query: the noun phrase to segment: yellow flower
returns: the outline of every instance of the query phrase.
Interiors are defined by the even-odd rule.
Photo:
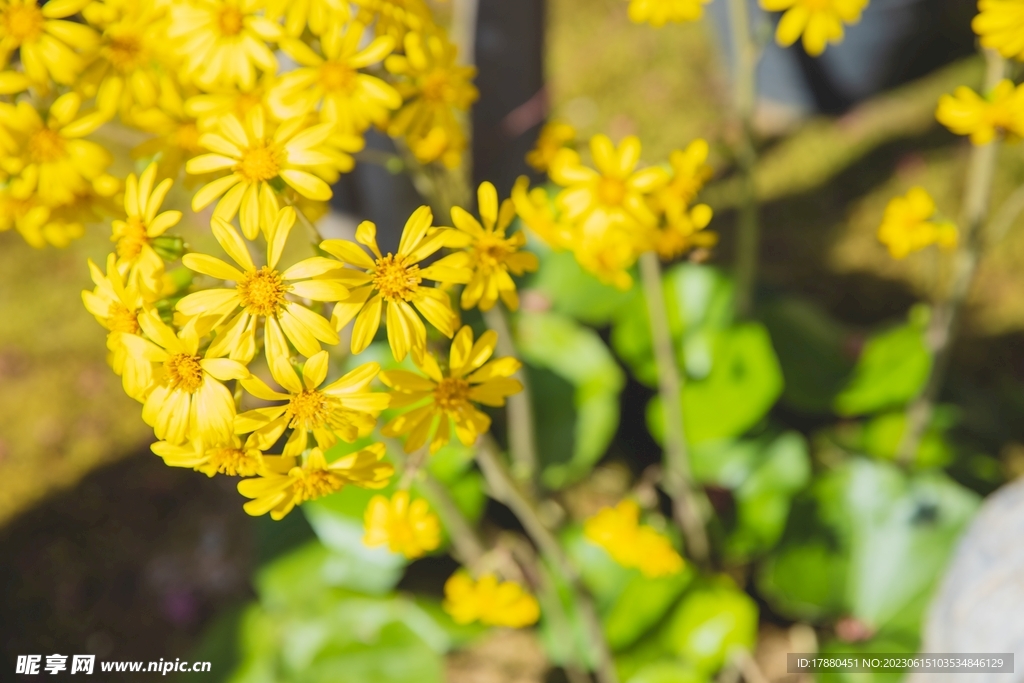
[[[579,225],[585,235],[597,234],[611,227],[648,227],[657,222],[644,197],[664,186],[669,179],[666,171],[660,168],[636,169],[640,159],[641,147],[639,139],[634,136],[625,137],[617,149],[606,135],[596,135],[591,139],[590,146],[596,170],[582,165],[579,155],[574,150],[564,149],[557,154],[549,173],[554,182],[566,188],[559,193],[557,202],[564,212],[566,220]]]
[[[480,94],[472,83],[476,73],[475,67],[457,65],[457,47],[436,34],[407,33],[404,39],[404,55],[391,55],[385,62],[387,70],[400,78],[397,88],[404,102],[403,106],[394,116],[388,127],[388,134],[394,137],[404,137],[420,163],[428,163],[439,160],[449,168],[459,167],[466,144],[465,134],[457,113],[465,113]]]
[[[424,349],[426,342],[426,329],[416,311],[447,337],[453,336],[459,317],[452,309],[447,293],[440,289],[424,285],[423,280],[432,280],[444,283],[466,283],[469,278],[465,253],[458,253],[447,256],[422,269],[418,263],[434,254],[446,244],[446,231],[431,228],[433,217],[429,207],[421,207],[414,212],[405,225],[396,254],[382,255],[376,240],[376,225],[366,220],[356,230],[356,241],[370,249],[373,258],[353,242],[337,239],[325,240],[319,247],[358,270],[348,269],[333,272],[331,276],[340,278],[352,288],[349,296],[335,305],[332,321],[339,330],[355,318],[351,342],[351,353],[360,354],[372,341],[379,327],[382,315],[386,317],[388,340],[394,357],[401,362],[411,349]]]
[[[220,197],[213,215],[230,222],[238,213],[243,234],[250,240],[257,237],[261,220],[266,227],[272,225],[278,207],[271,182],[279,178],[304,197],[319,201],[330,199],[333,193],[325,181],[305,169],[331,163],[333,159],[320,149],[332,131],[329,123],[308,127],[306,117],[299,117],[283,122],[271,132],[261,106],[250,110],[244,126],[235,115],[226,115],[220,119],[217,133],[204,133],[199,140],[200,145],[212,152],[191,159],[186,165],[186,171],[191,174],[215,173],[230,170],[230,174],[213,180],[199,190],[192,199],[193,211],[200,211]]]
[[[573,249],[577,261],[582,268],[598,278],[601,282],[625,291],[632,287],[633,281],[629,271],[635,263],[639,255],[638,251],[639,245],[637,237],[621,227],[614,227],[596,235],[581,235]]]
[[[263,108],[265,118],[270,112],[266,102],[269,94],[277,82],[276,74],[269,72],[259,78],[256,84],[251,89],[245,90],[231,87],[219,88],[214,92],[192,95],[184,104],[184,110],[187,115],[194,118],[203,131],[216,130],[223,116],[233,115],[240,121],[245,121],[251,110],[257,107]]]
[[[158,212],[173,183],[172,179],[166,178],[154,187],[157,171],[157,164],[152,162],[138,178],[133,172],[125,181],[124,208],[127,215],[124,220],[114,220],[112,224],[113,232],[111,240],[115,242],[118,264],[128,275],[129,281],[137,282],[140,290],[152,300],[163,288],[164,261],[153,248],[153,240],[161,236],[171,227],[177,225],[182,216],[180,211]]]
[[[889,250],[892,257],[898,259],[904,258],[909,254],[935,244],[946,250],[955,249],[958,239],[958,233],[955,225],[947,221],[935,221],[936,207],[933,198],[921,187],[914,187],[905,196],[892,198],[887,206],[883,219],[878,231],[878,238]]]
[[[701,18],[703,14],[703,4],[707,4],[711,0],[631,0],[628,12],[631,21],[638,24],[647,23],[655,27],[660,27],[669,22],[682,22],[695,21]]]
[[[527,227],[531,230],[546,244],[556,250],[572,248],[574,235],[572,226],[560,220],[547,191],[540,186],[529,190],[529,179],[525,176],[520,176],[514,185],[511,197],[517,213]]]
[[[539,603],[520,584],[510,581],[499,581],[495,574],[485,574],[476,582],[463,570],[459,570],[446,581],[443,608],[459,624],[468,624],[478,621],[485,625],[515,628],[523,628],[536,623],[540,615]]]
[[[341,439],[350,443],[370,433],[380,412],[388,407],[390,398],[386,393],[369,391],[369,385],[381,369],[377,363],[365,363],[324,388],[319,388],[326,378],[329,362],[326,350],[315,354],[305,362],[300,376],[288,361],[282,349],[268,349],[271,374],[287,393],[275,391],[254,375],[242,380],[243,387],[252,395],[266,401],[287,401],[283,404],[254,409],[238,416],[234,427],[238,433],[253,432],[259,449],[269,448],[280,439],[286,429],[293,430],[283,450],[284,456],[298,456],[307,448],[310,433],[321,448],[328,449]]]
[[[156,312],[152,311],[138,315],[139,326],[149,339],[126,335],[123,341],[138,361],[148,361],[161,364],[146,397],[143,410],[143,420],[154,429],[157,438],[176,444],[197,439],[209,444],[222,443],[231,438],[236,408],[231,393],[221,382],[249,376],[245,366],[236,361],[199,355],[199,337],[193,325],[186,325],[178,335],[160,319]]]
[[[718,241],[718,235],[713,231],[704,231],[712,217],[712,211],[710,207],[704,204],[699,204],[688,211],[684,210],[677,218],[669,220],[666,225],[658,229],[654,238],[654,249],[662,260],[669,261],[679,258],[692,249],[713,247]]]
[[[117,267],[115,254],[109,254],[105,276],[90,258],[88,262],[91,277],[96,289],[83,291],[82,296],[85,307],[109,333],[107,337],[107,347],[110,352],[108,361],[116,374],[122,377],[124,390],[131,397],[142,402],[153,380],[153,363],[132,355],[125,341],[125,335],[138,335],[141,330],[138,318],[145,302],[136,285],[126,284]]]
[[[365,511],[365,529],[364,544],[371,547],[385,545],[394,553],[401,553],[407,558],[411,559],[421,557],[425,552],[434,550],[440,545],[440,526],[437,516],[432,513],[426,500],[418,499],[410,502],[409,491],[395,492],[390,500],[384,496],[378,495],[371,499]]]
[[[373,444],[367,448],[343,457],[328,464],[320,448],[313,448],[301,465],[296,464],[296,458],[284,457],[279,458],[264,456],[265,472],[258,478],[244,479],[237,484],[239,493],[252,500],[243,506],[248,515],[259,516],[269,512],[273,520],[280,520],[298,504],[337,492],[348,484],[373,489],[384,487],[394,471],[392,465],[381,462],[385,452],[384,444]]]
[[[132,156],[137,159],[156,158],[158,165],[158,174],[167,177],[177,177],[185,162],[204,151],[199,142],[201,133],[196,117],[186,112],[184,95],[173,77],[166,75],[160,78],[156,106],[131,112],[124,120],[130,125],[157,136],[136,146],[132,151]]]
[[[365,25],[372,24],[377,35],[388,35],[400,42],[409,31],[418,32],[434,27],[430,9],[423,0],[352,0],[359,9],[358,20]]]
[[[51,246],[62,248],[68,246],[72,240],[80,238],[84,233],[83,211],[79,210],[79,201],[56,207],[46,206],[35,194],[24,198],[15,196],[8,187],[0,189],[0,233],[15,228],[30,246],[41,249]]]
[[[538,172],[547,172],[557,152],[574,141],[576,136],[576,130],[570,125],[561,121],[554,120],[546,123],[541,130],[534,148],[526,156],[526,162]]]
[[[403,370],[382,371],[380,380],[392,389],[391,408],[400,408],[426,402],[391,420],[380,432],[389,437],[406,435],[405,450],[410,453],[419,449],[430,439],[430,452],[434,453],[450,441],[452,424],[459,439],[466,447],[474,444],[477,438],[489,430],[491,422],[488,416],[476,408],[475,403],[496,407],[504,406],[506,397],[522,391],[522,384],[512,377],[522,365],[516,358],[508,357],[490,360],[497,342],[497,333],[486,331],[474,345],[472,328],[464,325],[452,341],[448,371],[444,373],[433,355],[426,353],[413,359],[425,376]]]
[[[394,40],[388,36],[378,37],[362,48],[361,43],[366,28],[358,22],[348,25],[344,32],[339,28],[332,29],[320,39],[322,57],[301,40],[291,39],[282,42],[281,49],[299,63],[300,67],[282,76],[270,97],[270,106],[278,118],[288,118],[321,109],[325,119],[334,122],[339,131],[349,133],[361,133],[372,125],[384,126],[391,112],[402,105],[402,98],[396,90],[384,81],[359,70],[381,62],[394,49]]]
[[[505,200],[499,207],[497,191],[492,183],[484,182],[478,187],[478,205],[483,225],[468,212],[459,207],[453,207],[451,213],[454,226],[458,232],[450,237],[447,246],[465,248],[469,256],[472,276],[461,295],[461,305],[464,310],[478,306],[482,312],[493,308],[499,296],[510,310],[518,309],[518,297],[515,284],[509,273],[519,275],[537,270],[539,263],[537,257],[532,253],[520,251],[526,241],[525,234],[520,231],[507,238],[505,231],[515,217],[515,208],[511,200]]]
[[[171,21],[167,36],[182,60],[181,76],[208,90],[218,86],[236,86],[247,90],[255,85],[257,70],[274,73],[277,69],[277,61],[267,42],[277,40],[281,35],[281,27],[275,22],[261,15],[263,0],[183,0],[171,4]]]
[[[94,48],[97,41],[97,34],[89,27],[69,19],[92,0],[51,0],[40,7],[35,0],[1,0],[0,5],[0,66],[5,67],[11,62],[12,55],[17,51],[18,59],[28,77],[37,83],[44,84],[50,77],[58,83],[67,85],[73,82],[82,68],[83,62],[79,52]]]
[[[344,0],[267,0],[267,16],[275,22],[284,17],[284,26],[286,34],[299,38],[307,27],[313,35],[320,36],[330,27],[349,20],[351,14],[348,3]]]
[[[194,442],[184,445],[177,445],[162,441],[151,445],[151,450],[169,466],[191,468],[212,477],[218,473],[230,476],[251,477],[264,472],[263,452],[255,446],[255,438],[251,437],[243,444],[239,437],[233,436],[228,440],[213,446],[207,446],[200,442]]]
[[[117,189],[117,182],[105,172],[111,161],[110,154],[97,143],[80,139],[94,131],[107,120],[107,116],[100,111],[78,116],[82,99],[77,93],[68,93],[56,99],[50,107],[46,121],[25,99],[14,105],[0,102],[0,121],[18,140],[20,153],[0,159],[0,167],[13,176],[10,187],[15,196],[25,198],[35,193],[43,203],[51,206],[73,203],[79,195],[87,195],[91,190],[107,196]]]
[[[648,578],[670,575],[681,571],[684,563],[667,538],[649,526],[639,524],[639,506],[631,500],[623,500],[617,506],[604,508],[585,522],[584,533],[587,539],[605,549],[614,560],[625,567],[637,568]]]
[[[1024,59],[1024,2],[1020,0],[979,0],[978,4],[979,14],[972,20],[972,27],[975,33],[980,36],[980,42],[983,47],[997,50],[1006,58]]]
[[[706,163],[709,155],[709,145],[704,139],[696,139],[686,149],[673,151],[670,156],[670,164],[672,168],[671,181],[652,196],[652,201],[657,211],[667,214],[670,220],[679,218],[694,199],[713,174],[713,169]]]
[[[810,56],[818,56],[823,53],[828,43],[840,43],[844,36],[843,24],[858,23],[862,12],[870,0],[760,0],[760,5],[764,10],[772,12],[785,12],[778,24],[776,32],[776,40],[780,46],[787,47],[793,44],[802,36],[804,49]]]
[[[269,230],[266,265],[257,268],[245,242],[233,226],[215,217],[210,225],[218,242],[239,268],[213,256],[195,253],[186,254],[182,261],[188,269],[233,283],[233,287],[203,290],[187,295],[178,302],[176,309],[189,319],[202,318],[213,321],[218,333],[207,352],[213,357],[226,356],[247,364],[255,357],[257,349],[256,332],[259,319],[264,318],[264,340],[282,340],[286,337],[302,355],[309,357],[321,350],[320,342],[338,344],[338,334],[326,319],[297,302],[289,299],[288,295],[319,301],[334,301],[345,296],[349,291],[337,281],[307,279],[339,267],[335,261],[321,257],[308,258],[281,272],[277,266],[295,220],[295,211],[291,206],[280,210],[275,226]]]
[[[983,98],[966,86],[959,86],[952,95],[946,94],[940,98],[936,114],[937,120],[957,135],[969,135],[972,143],[976,145],[983,145],[992,141],[997,134],[1005,132],[1017,137],[1024,136],[1024,86],[1015,87],[1012,81],[1005,79],[997,84],[987,98]]]

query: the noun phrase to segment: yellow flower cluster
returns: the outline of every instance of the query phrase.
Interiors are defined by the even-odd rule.
[[[972,28],[979,37],[982,47],[996,50],[1006,58],[1024,59],[1024,2],[1020,0],[978,0],[979,13],[972,22]]]
[[[432,513],[426,501],[422,499],[411,500],[408,490],[400,490],[389,499],[380,495],[373,497],[365,510],[365,529],[364,544],[371,547],[387,545],[390,551],[403,554],[406,558],[413,559],[437,548],[440,543],[440,526],[437,516]]]
[[[864,9],[868,6],[870,0],[760,0],[761,9],[772,12],[784,12],[776,28],[776,42],[786,48],[801,38],[805,51],[812,56],[821,56],[829,43],[840,43],[844,37],[844,24],[854,24],[858,22]]]
[[[885,213],[877,234],[880,242],[887,247],[893,258],[902,259],[911,253],[935,244],[945,250],[952,250],[957,246],[958,234],[956,226],[948,221],[936,220],[936,206],[931,196],[922,187],[914,187],[905,196],[893,198],[886,208]]]
[[[552,201],[542,188],[529,189],[525,178],[520,179],[513,190],[512,199],[516,211],[526,225],[542,240],[556,250],[572,250],[579,264],[607,284],[626,289],[632,285],[631,269],[642,252],[654,250],[665,260],[677,259],[693,249],[715,246],[718,235],[705,230],[713,216],[708,205],[694,203],[696,196],[713,173],[707,163],[709,148],[705,140],[696,140],[684,150],[674,152],[666,166],[640,167],[641,142],[634,136],[627,137],[617,146],[605,135],[594,135],[589,146],[594,167],[585,164],[580,154],[570,146],[566,124],[553,123],[541,133],[537,148],[530,153],[529,161],[536,168],[546,167],[551,180],[562,188]]]
[[[651,578],[675,574],[682,570],[684,564],[680,555],[676,552],[668,538],[657,532],[654,528],[639,523],[640,508],[633,500],[623,500],[617,506],[604,508],[585,522],[584,532],[587,539],[605,549],[614,560],[625,567],[637,568],[646,576]]]
[[[958,87],[952,95],[946,94],[940,98],[936,113],[937,120],[956,134],[969,136],[972,143],[976,145],[987,144],[1002,134],[1018,138],[1024,136],[1024,86],[1015,86],[1012,81],[1005,79],[998,83],[985,98],[965,86]]]
[[[485,574],[475,580],[463,570],[459,570],[447,580],[444,588],[445,596],[443,607],[459,625],[479,622],[486,625],[522,628],[536,623],[540,615],[539,606],[536,599],[519,584],[512,581],[501,581],[493,574]]]

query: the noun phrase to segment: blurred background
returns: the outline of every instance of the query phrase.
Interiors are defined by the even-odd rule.
[[[304,515],[294,513],[281,522],[246,516],[232,481],[165,467],[148,449],[151,433],[106,366],[103,333],[81,304],[80,291],[90,285],[84,258],[102,259],[108,248],[106,230],[96,229],[64,251],[32,251],[13,233],[0,234],[0,644],[5,664],[0,679],[13,681],[13,659],[22,653],[92,653],[103,659],[146,660],[185,658],[214,661],[211,675],[187,674],[189,680],[228,680],[242,664],[252,666],[254,600],[272,600],[274,579],[316,538]],[[805,434],[815,466],[848,447],[885,461],[885,445],[874,447],[863,423],[835,417],[830,404],[873,334],[907,322],[915,303],[929,298],[936,273],[929,259],[890,260],[874,236],[887,200],[916,184],[928,185],[945,213],[955,216],[967,147],[934,121],[935,99],[960,84],[979,84],[983,69],[969,25],[976,8],[970,0],[873,0],[862,21],[818,61],[798,49],[767,48],[760,70],[756,124],[763,141],[758,179],[763,225],[760,310],[786,382],[769,418],[776,429]],[[1024,234],[1018,230],[982,263],[943,398],[956,409],[934,439],[933,464],[947,476],[941,484],[907,484],[888,497],[884,475],[861,473],[880,505],[912,505],[910,519],[925,531],[881,526],[864,553],[897,558],[888,569],[830,545],[820,523],[821,486],[835,486],[832,501],[844,500],[839,479],[810,490],[799,474],[785,496],[778,546],[726,569],[756,601],[759,667],[772,680],[786,680],[778,653],[870,643],[878,652],[915,651],[925,630],[922,620],[959,537],[983,499],[1024,473]],[[727,145],[735,135],[729,115],[729,67],[724,1],[715,0],[701,22],[656,30],[630,23],[620,0],[480,0],[476,47],[481,98],[474,110],[474,175],[508,193],[543,122],[553,116],[574,124],[583,139],[598,132],[642,137],[646,159],[661,159],[698,136],[712,141],[712,163],[722,171],[706,191],[722,241],[709,262],[729,268],[737,189]],[[615,499],[661,455],[645,426],[644,407],[654,391],[630,379],[616,395],[621,424],[588,483],[563,491],[565,509],[586,512]],[[451,683],[520,683],[565,680],[540,642],[528,632],[495,632],[482,639],[450,635],[460,645],[434,664]],[[419,199],[408,180],[373,164],[361,164],[339,186],[326,232],[343,233],[364,217],[376,221],[391,243]],[[436,598],[456,563],[444,554],[415,562],[401,575],[397,589]],[[1024,181],[1020,147],[1007,147],[996,182],[997,201]],[[735,490],[708,474],[707,488],[718,513],[731,520],[742,506]],[[565,380],[535,370],[534,386],[554,397],[573,396]],[[497,531],[515,523],[499,503],[480,500],[487,524]],[[541,281],[523,296],[538,309],[560,305]],[[879,604],[908,618],[878,640]],[[432,680],[414,672],[376,672],[378,682]],[[997,543],[989,561],[965,576],[968,582],[1001,562]],[[771,32],[774,18],[755,11],[755,31]],[[612,326],[598,314],[589,321],[607,341]],[[822,361],[808,378],[802,359],[810,354]],[[345,674],[300,680],[351,680]],[[894,586],[893,576],[903,573],[909,586]],[[384,150],[389,143],[381,136],[368,142]]]

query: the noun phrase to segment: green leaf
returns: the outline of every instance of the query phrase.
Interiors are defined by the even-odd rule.
[[[757,576],[758,589],[775,611],[792,618],[812,621],[841,613],[844,605],[843,596],[847,559],[844,555],[820,541],[811,541],[803,543],[788,545],[763,564]]]
[[[622,308],[631,303],[635,295],[634,290],[623,291],[603,283],[580,267],[574,255],[570,251],[557,252],[541,247],[535,247],[541,263],[537,274],[530,280],[529,287],[542,293],[551,303],[553,310],[587,324],[600,326],[607,324],[614,319]]]
[[[628,569],[616,563],[604,549],[586,539],[581,526],[575,525],[564,530],[561,537],[563,546],[576,567],[580,568],[582,582],[595,599],[599,613],[604,613],[611,609],[634,576],[634,570]]]
[[[604,630],[609,646],[616,651],[624,649],[632,645],[661,620],[693,579],[693,571],[687,567],[683,572],[670,576],[650,579],[637,572],[633,576],[603,620]]]
[[[956,410],[950,406],[938,406],[934,412],[931,423],[922,436],[913,463],[917,468],[941,468],[951,463],[955,456],[952,446],[946,441],[946,432],[956,423]],[[875,416],[864,425],[861,437],[861,447],[865,453],[884,460],[895,460],[906,428],[906,411],[898,411]]]
[[[629,678],[627,683],[704,683],[710,679],[695,670],[674,661],[663,661],[646,665]]]
[[[719,670],[736,648],[752,650],[756,641],[758,617],[757,606],[747,594],[735,588],[730,581],[726,580],[718,584],[697,588],[688,592],[673,613],[661,634],[661,640],[667,649],[705,675],[709,675]]]
[[[835,400],[835,410],[840,415],[847,416],[862,415],[886,410],[907,404],[920,393],[930,373],[932,360],[924,339],[923,322],[915,320],[910,323],[876,335],[867,341],[855,367],[852,378]]]
[[[821,648],[820,656],[826,657],[831,656],[841,657],[846,656],[867,657],[883,654],[912,655],[917,652],[917,645],[902,639],[895,639],[882,636],[858,643],[848,643],[833,641],[827,643]],[[906,674],[901,672],[852,673],[835,672],[819,674],[819,680],[823,683],[897,683],[905,679]]]
[[[619,417],[619,395],[625,383],[623,374],[612,355],[595,331],[580,325],[568,317],[555,313],[524,313],[518,317],[517,342],[524,359],[534,367],[547,369],[574,387],[575,420],[572,456],[566,463],[562,454],[546,451],[543,440],[538,444],[543,463],[542,479],[547,486],[554,488],[564,487],[585,475],[606,450],[617,428]],[[542,397],[534,392],[535,399]]]

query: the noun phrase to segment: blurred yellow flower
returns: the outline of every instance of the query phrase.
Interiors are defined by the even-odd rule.
[[[154,429],[157,438],[175,444],[197,439],[209,444],[222,443],[232,437],[235,406],[231,392],[221,382],[250,375],[245,366],[233,360],[199,355],[200,339],[193,325],[186,325],[179,334],[162,322],[154,310],[138,315],[139,326],[149,339],[126,334],[123,341],[138,362],[147,361],[161,364],[146,397],[143,409],[143,420]]]
[[[391,370],[380,373],[381,381],[392,389],[391,408],[402,408],[426,403],[394,418],[382,428],[381,434],[391,437],[406,435],[405,450],[410,453],[419,449],[430,439],[430,452],[434,453],[450,441],[452,425],[458,438],[464,445],[469,446],[490,429],[491,419],[475,407],[474,402],[493,407],[503,406],[507,396],[523,391],[522,383],[512,377],[522,365],[513,356],[490,360],[497,342],[497,333],[486,331],[474,344],[472,328],[464,325],[452,341],[447,372],[442,371],[441,366],[433,355],[425,352],[413,360],[425,376],[405,370]]]
[[[41,249],[51,246],[62,248],[68,246],[72,240],[79,238],[85,233],[83,219],[85,212],[79,209],[81,201],[77,200],[71,204],[52,207],[45,204],[35,194],[22,198],[14,195],[9,187],[0,188],[0,233],[12,229],[16,229],[30,246]]]
[[[379,495],[371,499],[366,509],[364,523],[365,527],[364,544],[371,547],[386,545],[392,553],[400,553],[410,559],[421,557],[425,552],[434,550],[440,545],[440,526],[437,516],[432,513],[426,500],[418,499],[411,501],[409,492],[403,490],[395,492],[390,500],[385,496]]]
[[[164,74],[159,80],[157,100],[155,106],[145,109],[134,110],[127,116],[122,115],[124,122],[156,136],[137,145],[132,151],[132,156],[137,159],[155,158],[158,165],[158,174],[167,177],[178,177],[183,165],[190,159],[204,151],[199,142],[201,133],[197,119],[186,111],[185,94],[174,78]]]
[[[696,139],[684,150],[675,150],[670,155],[670,163],[672,170],[671,180],[667,184],[652,195],[652,203],[656,211],[666,214],[672,220],[679,218],[686,210],[713,174],[713,169],[707,163],[709,152],[709,146],[706,140]]]
[[[546,123],[541,130],[534,148],[526,156],[526,162],[533,168],[539,172],[547,172],[556,154],[563,148],[576,139],[576,129],[563,121],[553,120]]]
[[[423,284],[424,279],[445,283],[464,283],[468,281],[467,256],[463,253],[451,254],[421,269],[419,263],[434,254],[446,244],[447,231],[432,228],[433,216],[428,207],[421,207],[414,212],[405,225],[396,254],[383,255],[377,245],[375,224],[365,221],[358,226],[355,237],[358,243],[370,249],[372,257],[355,243],[338,239],[325,240],[319,247],[354,268],[335,271],[329,276],[338,278],[352,289],[349,296],[335,305],[332,321],[338,331],[355,318],[351,342],[351,353],[360,354],[372,341],[378,330],[382,315],[386,317],[388,341],[395,359],[401,361],[413,349],[423,349],[426,344],[426,329],[416,310],[444,335],[450,338],[455,332],[459,317],[452,309],[448,294],[443,290]]]
[[[172,179],[166,178],[154,186],[157,173],[157,163],[151,163],[139,177],[131,173],[125,181],[124,205],[126,219],[112,221],[112,236],[119,265],[128,276],[129,281],[136,282],[141,292],[151,300],[163,291],[164,261],[153,248],[153,240],[160,237],[170,228],[178,224],[182,216],[180,211],[158,212],[173,183]]]
[[[713,214],[711,208],[704,204],[700,204],[689,210],[685,210],[673,219],[669,219],[666,224],[658,229],[654,238],[654,249],[662,260],[669,261],[676,259],[695,248],[709,248],[718,243],[718,235],[714,231],[704,230],[710,222]]]
[[[366,25],[372,25],[377,35],[388,35],[400,42],[409,31],[420,32],[433,27],[432,12],[424,0],[352,0],[359,10],[357,17],[360,22]]]
[[[308,279],[338,267],[334,261],[321,257],[306,259],[282,271],[278,269],[278,263],[295,220],[295,211],[291,206],[280,210],[275,226],[269,230],[266,265],[256,266],[242,237],[233,226],[215,217],[210,225],[216,240],[239,268],[218,258],[200,253],[186,254],[181,262],[191,270],[233,283],[231,287],[202,290],[187,295],[177,303],[176,309],[189,319],[210,320],[218,332],[208,351],[212,357],[226,356],[248,364],[257,353],[256,333],[259,320],[263,318],[264,340],[287,338],[302,355],[309,357],[321,350],[320,342],[337,345],[339,339],[336,331],[325,318],[288,297],[295,296],[316,301],[335,301],[347,295],[348,290],[337,281]]]
[[[269,72],[262,75],[252,88],[244,90],[232,87],[221,87],[212,92],[204,92],[190,96],[184,104],[185,113],[196,120],[203,132],[217,129],[223,116],[233,115],[240,121],[245,121],[253,108],[259,107],[263,108],[265,117],[271,113],[267,104],[269,93],[277,83],[276,73]]]
[[[946,250],[955,249],[958,239],[958,231],[953,223],[946,221],[936,221],[936,206],[931,196],[922,187],[913,187],[905,196],[893,198],[887,205],[882,222],[878,230],[878,239],[888,248],[892,258],[901,259],[914,252],[935,244]]]
[[[668,539],[651,527],[639,523],[640,508],[633,500],[623,500],[617,506],[604,508],[585,522],[584,533],[587,539],[605,549],[614,560],[625,567],[638,568],[648,579],[680,572],[685,564]]]
[[[259,516],[269,512],[273,520],[280,520],[297,505],[338,491],[348,484],[373,489],[385,487],[394,470],[390,464],[381,462],[385,452],[384,445],[378,443],[328,463],[321,449],[313,448],[300,466],[295,458],[264,456],[265,469],[261,476],[240,481],[237,488],[240,494],[252,500],[242,507],[250,515]]]
[[[989,143],[1000,133],[1007,133],[1017,137],[1024,136],[1024,85],[1015,87],[1012,81],[1005,79],[997,84],[985,99],[966,86],[959,86],[952,95],[946,94],[940,98],[936,113],[937,120],[958,135],[969,135],[972,143],[976,145],[983,145]]]
[[[446,581],[443,608],[459,624],[478,622],[486,625],[519,628],[530,626],[538,621],[540,614],[539,605],[534,597],[519,584],[511,581],[499,581],[495,574],[484,574],[477,582],[463,570],[458,570]]]
[[[186,165],[186,171],[191,174],[231,172],[206,184],[193,196],[192,209],[198,212],[219,198],[214,216],[230,222],[238,213],[243,234],[252,241],[259,233],[259,225],[269,226],[273,224],[278,208],[275,192],[270,183],[279,178],[304,197],[319,201],[330,199],[333,193],[326,182],[306,169],[333,162],[321,149],[332,130],[329,124],[308,125],[305,117],[290,119],[271,129],[261,106],[251,109],[244,124],[232,114],[221,117],[216,133],[204,133],[199,140],[200,145],[212,152],[191,159]]]
[[[347,0],[266,0],[266,13],[269,18],[276,21],[283,17],[285,33],[293,37],[300,37],[307,27],[313,35],[320,36],[330,27],[349,20],[352,14]]]
[[[220,86],[237,86],[245,90],[251,89],[256,82],[257,70],[274,73],[278,65],[272,49],[266,44],[280,39],[282,32],[280,25],[261,14],[264,4],[262,0],[181,0],[170,4],[170,23],[168,37],[182,61],[180,76],[207,90]]]
[[[361,133],[372,125],[384,126],[391,112],[402,105],[402,98],[393,87],[381,79],[359,70],[381,62],[394,49],[394,39],[389,36],[377,37],[364,47],[361,43],[366,30],[362,24],[354,21],[344,29],[334,28],[320,39],[322,57],[301,40],[291,39],[282,42],[281,49],[298,63],[299,67],[283,75],[274,89],[269,100],[272,109],[278,118],[287,118],[322,109],[324,119],[335,123],[337,130],[346,133]]]
[[[703,4],[707,4],[711,0],[630,0],[629,13],[630,20],[635,23],[648,23],[655,27],[660,27],[669,22],[682,22],[695,21],[701,18],[703,14]]]
[[[603,283],[625,291],[633,285],[633,279],[629,271],[636,262],[639,255],[638,249],[640,245],[638,237],[622,227],[613,227],[595,235],[581,235],[573,247],[574,255],[582,268],[595,276]],[[648,233],[644,239],[651,239],[656,233]]]
[[[169,466],[190,468],[212,477],[218,473],[229,476],[252,477],[264,471],[262,451],[255,446],[255,438],[251,437],[243,444],[239,437],[233,436],[228,440],[218,445],[206,446],[200,442],[194,442],[184,445],[177,445],[162,441],[151,445],[151,450]]]
[[[319,447],[328,449],[340,440],[351,443],[371,432],[381,411],[388,407],[390,399],[387,393],[370,391],[369,386],[380,370],[378,363],[365,363],[322,389],[320,385],[326,380],[329,363],[328,353],[324,351],[315,354],[305,362],[300,374],[293,368],[278,341],[272,341],[268,344],[277,344],[277,349],[268,349],[271,374],[286,393],[273,390],[257,377],[251,376],[242,380],[243,387],[252,395],[265,401],[287,401],[283,404],[253,409],[239,415],[234,426],[238,433],[253,432],[258,448],[267,449],[279,440],[287,428],[293,430],[283,450],[284,456],[298,456],[308,447],[310,435]]]
[[[779,22],[776,31],[776,40],[783,48],[792,45],[802,36],[804,49],[810,56],[821,56],[829,43],[840,43],[844,36],[843,24],[854,24],[859,22],[861,14],[868,5],[869,0],[760,0],[760,6],[765,10],[771,12],[785,12]]]
[[[570,249],[573,242],[573,230],[572,226],[560,220],[556,208],[547,191],[542,187],[529,188],[529,179],[525,176],[520,176],[514,185],[511,197],[517,213],[527,227],[532,231],[546,244],[556,250]]]
[[[29,78],[38,84],[45,84],[50,77],[59,84],[70,85],[84,66],[80,52],[93,49],[97,43],[97,34],[92,28],[70,19],[93,0],[51,0],[40,6],[36,0],[1,0],[0,5],[0,68],[11,64],[13,53],[18,52],[18,61]]]
[[[448,241],[448,247],[465,248],[470,258],[469,266],[473,275],[461,294],[461,305],[464,310],[478,306],[482,312],[493,308],[499,296],[510,310],[517,310],[519,302],[515,284],[509,274],[519,275],[537,270],[539,263],[536,255],[521,250],[526,241],[525,234],[520,231],[506,237],[506,230],[516,216],[515,207],[510,199],[503,201],[499,208],[497,191],[493,184],[485,182],[478,187],[478,205],[482,223],[460,207],[453,207],[451,213],[456,232]]]
[[[973,18],[972,27],[975,33],[979,36],[982,47],[999,51],[1006,58],[1024,59],[1024,0],[978,0],[979,14]]]

